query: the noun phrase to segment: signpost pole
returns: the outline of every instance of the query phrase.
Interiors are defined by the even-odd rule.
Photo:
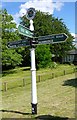
[[[35,48],[33,46],[30,50],[31,54],[31,72],[32,86],[32,94],[31,92],[32,96],[31,94],[32,100],[31,99],[32,110],[32,114],[37,114],[37,95],[36,82],[36,73],[35,60]],[[30,30],[33,31],[34,31],[33,20],[30,20]]]
[[[19,25],[18,29],[20,34],[21,34],[30,38],[32,38],[31,42],[28,38],[28,41],[27,39],[25,40],[21,40],[13,42],[9,42],[7,46],[9,47],[7,48],[14,48],[22,46],[27,46],[31,45],[31,50],[30,48],[31,56],[31,75],[32,85],[31,83],[32,87],[32,91],[31,89],[32,92],[31,95],[32,93],[31,98],[32,96],[31,100],[32,110],[32,114],[37,114],[37,95],[36,80],[36,73],[35,58],[35,47],[32,45],[34,41],[34,44],[50,44],[62,42],[66,40],[67,36],[65,33],[61,34],[53,35],[41,36],[36,39],[38,40],[35,40],[34,36],[33,38],[33,33],[30,31],[34,31],[33,20],[32,20],[35,16],[36,11],[35,10],[34,8],[29,8],[26,15],[27,19],[30,20],[30,30],[27,28],[21,25]]]

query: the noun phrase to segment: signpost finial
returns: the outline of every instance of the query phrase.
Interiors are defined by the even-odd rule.
[[[27,10],[26,17],[28,20],[32,20],[35,16],[36,13],[35,8],[30,8]]]

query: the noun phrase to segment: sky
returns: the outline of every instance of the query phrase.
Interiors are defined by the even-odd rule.
[[[9,14],[11,14],[13,16],[14,20],[18,25],[19,23],[19,17],[25,15],[28,8],[33,7],[37,10],[39,10],[43,12],[50,12],[48,13],[53,14],[54,17],[62,18],[64,23],[65,23],[71,34],[75,36],[75,32],[76,34],[75,30],[76,26],[75,28],[75,19],[76,17],[75,12],[76,8],[75,6],[76,2],[72,1],[73,2],[64,2],[66,1],[62,2],[61,0],[56,0],[56,2],[53,1],[55,0],[24,0],[27,2],[17,2],[14,0],[2,0],[5,2],[2,2],[2,8],[6,8]],[[11,2],[8,2],[9,1]]]

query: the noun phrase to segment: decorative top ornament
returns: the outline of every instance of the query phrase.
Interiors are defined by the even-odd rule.
[[[36,13],[35,8],[30,8],[27,10],[26,17],[28,20],[32,20],[35,16]]]

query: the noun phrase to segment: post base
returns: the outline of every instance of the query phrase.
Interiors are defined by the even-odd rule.
[[[37,114],[37,104],[35,104],[31,103],[32,107],[32,114]]]

